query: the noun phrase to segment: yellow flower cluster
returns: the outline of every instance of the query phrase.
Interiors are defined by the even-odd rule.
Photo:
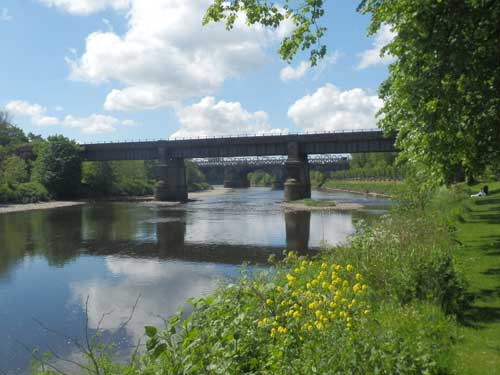
[[[284,273],[283,282],[279,283],[265,300],[265,316],[257,321],[257,326],[267,330],[272,338],[281,335],[295,335],[300,339],[310,331],[324,331],[330,328],[348,330],[360,319],[369,313],[366,298],[367,285],[363,283],[362,274],[354,272],[354,267],[349,264],[343,266],[335,263],[329,264],[325,262],[309,261],[299,258],[293,253],[288,253],[287,262],[293,264],[288,273]]]

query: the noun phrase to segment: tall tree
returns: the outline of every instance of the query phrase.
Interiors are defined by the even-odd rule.
[[[81,169],[82,156],[80,147],[77,143],[61,135],[57,136],[48,137],[47,142],[43,147],[36,161],[35,169],[36,179],[44,185],[52,196],[56,198],[65,198],[77,196],[80,191],[82,174]]]
[[[368,33],[375,34],[383,24],[388,24],[397,36],[381,51],[397,58],[389,67],[389,78],[380,85],[379,93],[384,102],[378,126],[387,132],[397,132],[397,146],[402,150],[401,157],[433,183],[449,182],[459,169],[463,169],[470,180],[487,166],[494,164],[500,155],[500,21],[500,0],[362,0],[358,8],[361,13],[370,13],[372,17]],[[325,30],[319,23],[323,13],[323,0],[283,0],[281,8],[264,0],[215,0],[209,8],[203,21],[225,21],[228,29],[232,27],[238,12],[244,13],[249,24],[259,23],[266,26],[277,27],[287,19],[292,19],[295,28],[291,35],[283,40],[279,52],[284,61],[290,61],[297,51],[312,48],[310,61],[314,65],[326,52],[326,47],[319,41]]]

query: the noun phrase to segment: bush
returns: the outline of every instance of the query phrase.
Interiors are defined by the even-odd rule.
[[[5,203],[14,202],[17,200],[17,196],[13,188],[7,183],[3,183],[1,184],[0,185],[0,203]]]
[[[185,374],[363,374],[371,373],[388,374],[442,374],[448,366],[448,354],[453,338],[452,322],[436,307],[427,304],[400,306],[391,304],[374,311],[368,303],[369,288],[361,275],[350,265],[296,259],[293,255],[287,261],[289,267],[279,267],[275,272],[255,278],[244,277],[240,282],[219,289],[213,296],[193,301],[193,310],[185,320],[180,312],[172,318],[165,329],[160,331],[153,327],[146,327],[147,351],[142,364],[144,373]]]
[[[454,265],[452,254],[455,247],[446,218],[434,211],[407,210],[403,212],[397,209],[371,227],[360,224],[359,233],[353,237],[348,245],[332,249],[328,256],[340,262],[349,262],[359,269],[365,276],[369,285],[373,287],[373,300],[406,304],[417,300],[432,301],[441,306],[448,314],[460,314],[467,303],[465,291],[467,284]]]
[[[35,203],[41,201],[46,201],[49,199],[49,195],[46,189],[40,183],[34,182],[27,183],[23,183],[15,185],[5,183],[0,185],[0,202],[5,203],[20,203],[24,204],[29,203]]]
[[[30,182],[28,183],[22,183],[17,186],[17,191],[19,203],[33,203],[41,201],[48,201],[49,197],[49,194],[47,190],[44,186],[37,182]]]

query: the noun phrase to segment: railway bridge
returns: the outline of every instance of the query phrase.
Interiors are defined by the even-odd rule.
[[[226,158],[192,159],[192,160],[206,176],[224,176],[224,187],[229,188],[234,188],[249,187],[249,182],[247,178],[248,173],[256,171],[262,171],[268,173],[273,176],[272,188],[276,190],[284,189],[284,185],[286,177],[286,166],[287,158],[283,156],[275,156],[271,157],[248,157]],[[326,172],[349,169],[349,160],[346,156],[338,155],[317,155],[308,157],[308,165],[310,169]]]
[[[155,192],[156,199],[164,201],[184,201],[188,198],[184,164],[184,159],[205,158],[203,159],[220,158],[275,156],[286,156],[285,167],[284,200],[289,201],[311,197],[308,155],[380,152],[392,152],[397,151],[394,146],[395,137],[386,137],[380,130],[368,130],[364,131],[349,131],[307,134],[237,136],[168,140],[87,144],[82,145],[85,161],[138,160],[159,160],[157,171],[158,180]]]

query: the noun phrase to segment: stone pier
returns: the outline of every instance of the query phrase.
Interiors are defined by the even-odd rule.
[[[181,158],[170,158],[166,157],[160,159],[160,161],[156,168],[157,182],[155,190],[155,199],[161,201],[186,201],[188,197],[184,160]]]
[[[247,178],[247,174],[246,170],[242,170],[237,168],[226,167],[224,173],[224,188],[249,188],[250,184]]]
[[[280,168],[279,170],[273,173],[272,191],[273,190],[283,190],[284,188],[285,181],[286,177],[286,170]]]
[[[287,175],[284,188],[284,201],[291,201],[303,199],[311,197],[311,188],[307,155],[301,152],[298,142],[290,142],[288,145],[288,158],[285,164]]]

